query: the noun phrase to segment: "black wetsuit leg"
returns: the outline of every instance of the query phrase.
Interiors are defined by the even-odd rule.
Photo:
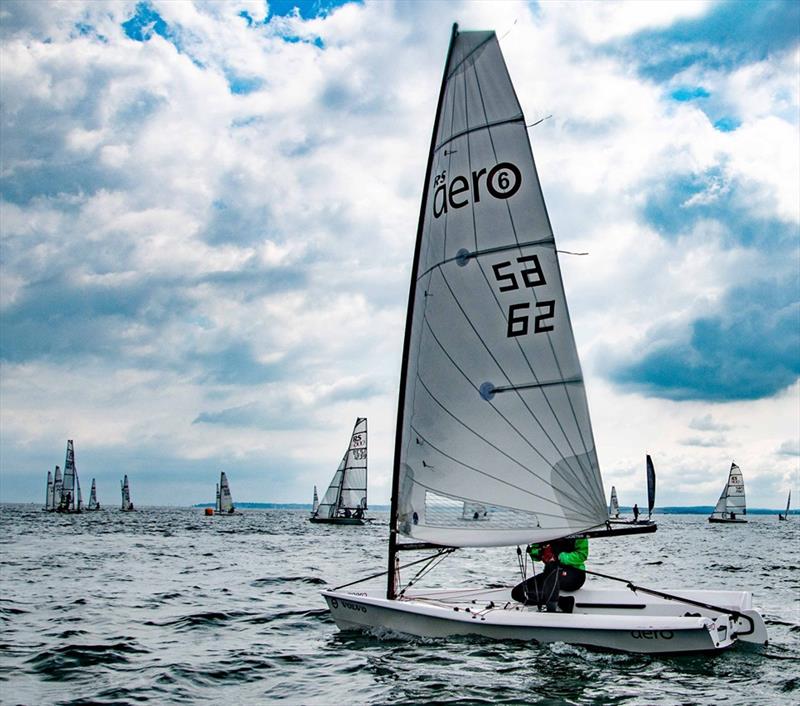
[[[526,605],[541,605],[553,604],[557,601],[559,593],[559,572],[555,563],[546,564],[542,572],[520,583],[512,589],[512,598],[517,601]]]

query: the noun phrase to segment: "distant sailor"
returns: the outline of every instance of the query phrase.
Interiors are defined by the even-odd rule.
[[[633,508],[634,522],[635,524],[638,520],[638,519],[640,512],[638,506],[638,504],[634,504]]]
[[[533,561],[541,560],[544,564],[544,570],[516,586],[512,591],[512,599],[527,605],[536,605],[540,608],[545,607],[548,612],[554,612],[559,608],[564,612],[572,612],[574,605],[574,599],[570,597],[560,597],[560,591],[575,591],[585,583],[585,564],[589,551],[588,539],[583,538],[575,539],[564,538],[545,544],[532,544],[526,548]]]

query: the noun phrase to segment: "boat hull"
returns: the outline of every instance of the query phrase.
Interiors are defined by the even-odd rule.
[[[322,592],[337,626],[342,630],[388,631],[430,638],[443,638],[472,635],[501,640],[520,640],[538,643],[561,642],[599,649],[635,653],[660,654],[722,651],[743,640],[764,644],[768,637],[760,614],[749,605],[749,594],[742,592],[681,592],[685,597],[723,598],[753,619],[753,630],[746,620],[735,621],[727,615],[657,598],[645,598],[629,591],[580,590],[570,594],[576,599],[574,613],[540,612],[534,607],[525,607],[510,599],[510,588],[484,591],[436,591],[399,600],[389,600],[376,596],[335,591]],[[737,632],[752,632],[748,637],[737,636]]]
[[[737,524],[742,524],[749,522],[745,519],[728,519],[708,517],[708,521],[711,523]]]
[[[345,525],[365,525],[365,519],[336,517],[337,518],[327,518],[311,517],[309,522],[322,524]]]

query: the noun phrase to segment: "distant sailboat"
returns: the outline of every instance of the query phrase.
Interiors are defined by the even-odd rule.
[[[76,512],[83,512],[84,506],[82,496],[81,488],[78,476],[76,474],[76,495],[77,499],[76,506]]]
[[[707,520],[713,523],[746,523],[746,500],[742,472],[736,464],[732,462],[728,479],[714,510]]]
[[[52,503],[49,511],[56,511],[60,504],[63,486],[63,481],[60,466],[56,465],[54,474],[53,495]]]
[[[75,462],[73,440],[67,440],[67,446],[63,482],[59,501],[56,497],[57,505],[56,511],[63,513],[78,513],[82,511],[78,496],[80,489]]]
[[[122,498],[121,507],[121,511],[126,512],[134,511],[134,507],[131,501],[129,481],[126,473],[122,482],[121,480],[121,492]]]
[[[312,517],[316,515],[318,511],[319,507],[319,503],[317,487],[318,486],[314,485],[313,496],[312,511],[311,513]]]
[[[790,490],[787,499],[786,509],[784,514],[779,514],[778,516],[779,520],[788,520],[789,511],[791,496],[791,492]]]
[[[44,510],[46,511],[50,511],[54,509],[54,483],[52,471],[48,471],[47,477],[46,492],[46,498]]]
[[[647,482],[648,504],[648,518],[645,520],[634,519],[634,524],[645,525],[652,524],[652,513],[654,508],[656,485],[656,477],[653,463],[650,455],[647,453],[646,460],[646,474]]]
[[[333,524],[359,525],[364,524],[363,515],[367,507],[367,418],[357,418],[348,448],[316,512],[310,517],[311,522]]]
[[[615,486],[612,486],[609,507],[609,517],[612,519],[618,519],[620,512],[619,504],[616,490]]]
[[[96,490],[96,482],[93,477],[92,481],[89,501],[87,507],[87,511],[95,511],[100,510],[100,506],[97,499]]]
[[[220,477],[220,481],[217,487],[217,492],[215,512],[222,515],[227,515],[234,514],[235,510],[229,485],[225,472],[221,472]]]

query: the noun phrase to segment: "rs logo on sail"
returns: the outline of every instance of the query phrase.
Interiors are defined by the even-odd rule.
[[[446,171],[437,174],[434,179],[433,212],[434,218],[438,218],[443,214],[447,213],[449,208],[458,209],[467,206],[470,202],[479,203],[483,192],[497,199],[507,199],[516,194],[522,183],[522,175],[518,167],[510,162],[501,162],[489,170],[482,168],[471,172],[469,179],[465,176],[459,175],[448,182]]]

